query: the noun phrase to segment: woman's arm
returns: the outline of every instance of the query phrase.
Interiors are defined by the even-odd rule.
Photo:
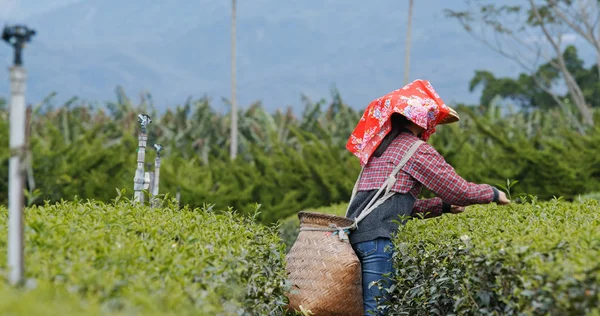
[[[444,205],[447,205],[438,197],[434,198],[426,199],[420,199],[416,200],[413,207],[412,216],[419,217],[428,218],[440,216],[444,213]]]
[[[425,214],[425,217],[432,217],[439,216],[445,212],[450,212],[450,205],[465,206],[476,204],[485,204],[498,201],[499,193],[497,189],[487,184],[478,184],[467,181],[458,175],[452,166],[448,164],[445,160],[431,145],[423,144],[419,150],[405,170],[418,181],[435,194],[437,198],[421,200],[416,200],[413,210],[413,215]]]

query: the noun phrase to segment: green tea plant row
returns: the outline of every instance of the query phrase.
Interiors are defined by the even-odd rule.
[[[345,104],[336,92],[330,102],[305,100],[305,110],[297,117],[292,111],[269,113],[258,102],[240,111],[240,148],[238,158],[232,161],[229,157],[229,115],[216,112],[207,99],[194,100],[159,115],[147,98],[137,105],[120,93],[117,102],[108,104],[107,110],[94,109],[76,100],[58,108],[51,107],[48,101],[34,108],[32,120],[31,141],[33,177],[36,190],[27,194],[28,204],[43,205],[45,201],[72,200],[76,197],[107,202],[115,197],[115,189],[131,189],[137,151],[138,113],[149,113],[153,119],[148,138],[165,146],[162,157],[160,192],[174,194],[181,191],[181,203],[196,209],[210,202],[218,208],[232,207],[241,212],[252,212],[251,205],[258,202],[264,207],[258,221],[272,223],[305,208],[314,208],[347,201],[360,167],[357,160],[343,146],[362,113]],[[560,110],[509,112],[492,104],[488,108],[456,107],[462,118],[458,124],[441,126],[429,142],[469,181],[494,184],[508,178],[521,181],[517,191],[535,194],[543,201],[559,195],[571,200],[580,194],[600,191],[600,124],[582,132]],[[8,151],[0,151],[0,204],[7,204]],[[8,112],[0,106],[0,147],[8,147]],[[148,162],[155,158],[155,150],[146,151]]]
[[[218,212],[209,206],[202,209],[178,208],[174,200],[164,199],[161,207],[134,206],[126,199],[119,197],[110,203],[79,200],[26,208],[26,281],[22,289],[9,288],[4,282],[0,285],[0,313],[7,315],[53,313],[64,315],[133,314],[188,315],[279,315],[286,301],[285,245],[275,227],[256,223],[256,216],[242,216],[229,209]],[[395,239],[396,251],[394,258],[396,285],[390,289],[393,304],[384,305],[390,315],[447,315],[451,314],[528,315],[598,315],[600,299],[600,264],[597,259],[600,248],[600,202],[590,199],[573,202],[556,200],[541,202],[531,198],[525,202],[503,207],[493,205],[468,207],[465,213],[423,220],[414,219],[401,229]],[[297,226],[292,217],[279,228],[286,231],[291,243],[297,235]],[[340,204],[319,211],[342,215],[346,205]],[[0,254],[0,271],[5,274],[6,253]],[[0,206],[0,224],[6,225],[6,209]],[[0,247],[6,249],[6,235],[0,235]]]
[[[514,204],[507,207],[487,206],[471,207],[464,216],[447,216],[431,221],[413,221],[398,233],[396,240],[397,250],[394,264],[399,271],[395,278],[399,285],[390,292],[396,300],[388,308],[391,314],[408,313],[415,315],[447,314],[562,315],[600,315],[600,263],[597,258],[600,251],[600,203],[594,200],[578,203],[565,203],[555,200],[541,203]]]
[[[393,298],[381,307],[389,315],[600,315],[600,201],[590,198],[567,203],[560,198],[542,202],[530,197],[526,203],[519,203],[501,207],[493,205],[467,207],[465,213],[428,219],[413,219],[399,230],[394,240],[395,247],[394,260],[395,273],[392,277],[396,284],[386,290]],[[292,244],[297,234],[297,220],[292,216],[280,227],[287,244]],[[345,204],[315,210],[343,216]]]
[[[206,209],[178,208],[174,200],[163,200],[163,207],[132,206],[130,201],[118,198],[115,202],[77,201],[35,206],[26,209],[25,246],[26,281],[22,289],[9,288],[3,281],[0,285],[0,313],[4,315],[44,314],[77,315],[104,314],[187,315],[280,315],[285,298],[284,246],[274,228],[258,224],[253,216],[242,216],[230,210],[217,213]],[[3,250],[0,254],[0,270],[6,273],[6,255]],[[6,209],[0,206],[0,225],[6,226]],[[6,249],[6,234],[0,234],[0,249]]]

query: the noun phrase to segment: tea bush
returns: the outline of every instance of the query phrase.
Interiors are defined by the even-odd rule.
[[[45,315],[49,314],[62,315],[101,315],[106,313],[96,301],[92,302],[88,300],[83,301],[79,294],[66,290],[64,286],[56,286],[47,281],[43,281],[35,284],[35,288],[30,288],[25,291],[17,288],[12,288],[4,284],[0,285],[0,310],[3,315],[8,315],[12,316],[21,315]],[[122,313],[111,311],[111,315],[119,315]]]
[[[577,200],[580,201],[582,201],[590,199],[596,200],[600,201],[600,192],[593,192],[591,193],[586,194],[579,196],[578,196]]]
[[[285,302],[284,247],[275,228],[257,224],[254,217],[241,217],[230,210],[217,213],[208,208],[200,209],[179,208],[173,203],[166,201],[164,207],[133,206],[129,203],[118,199],[110,205],[94,201],[63,202],[54,205],[34,206],[26,210],[25,245],[26,277],[39,285],[30,289],[14,290],[3,284],[0,291],[3,298],[0,304],[0,314],[36,314],[42,310],[46,313],[71,311],[77,314],[102,312],[130,314],[225,315],[279,315]],[[6,254],[4,250],[0,254],[0,269],[6,275]],[[0,207],[0,224],[6,228],[7,209]],[[7,249],[6,234],[0,234],[0,248]]]
[[[600,311],[600,264],[598,257],[600,250],[600,203],[592,199],[580,203],[567,203],[557,200],[541,203],[534,202],[507,206],[471,206],[464,214],[444,216],[436,219],[411,221],[399,231],[395,239],[396,251],[394,258],[396,287],[390,288],[393,297],[392,304],[384,306],[390,315],[446,315],[450,314],[483,315],[598,315]]]

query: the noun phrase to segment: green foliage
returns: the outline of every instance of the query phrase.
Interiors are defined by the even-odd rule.
[[[40,289],[7,290],[5,284],[0,293],[27,300],[17,304],[0,304],[3,313],[16,312],[30,314],[40,310],[42,304],[47,308],[44,313],[53,312],[63,314],[63,307],[74,312],[112,312],[153,314],[248,315],[273,315],[281,313],[285,297],[284,247],[275,228],[257,224],[254,217],[242,217],[229,210],[218,214],[207,209],[179,209],[172,200],[163,200],[163,207],[153,209],[145,206],[132,206],[130,201],[120,197],[113,203],[109,204],[93,201],[62,202],[55,205],[34,206],[26,210],[25,246],[26,277],[40,284]],[[0,223],[6,228],[7,209],[0,207]],[[0,252],[0,269],[6,273],[6,252]],[[0,248],[6,249],[6,233],[0,236]],[[64,300],[57,300],[58,292],[67,294]],[[44,297],[48,300],[35,303]]]
[[[206,202],[221,207],[232,206],[237,209],[244,211],[258,201],[265,211],[258,217],[262,222],[271,223],[296,212],[300,209],[317,206],[349,198],[354,174],[359,172],[357,166],[349,155],[336,146],[328,147],[320,143],[300,140],[303,144],[301,151],[275,144],[269,155],[255,146],[250,147],[253,161],[249,162],[239,159],[231,162],[224,153],[220,159],[214,159],[210,165],[203,165],[197,160],[186,160],[177,157],[167,158],[161,171],[161,182],[168,188],[177,186],[181,187],[182,203],[189,204]]]
[[[144,96],[136,106],[119,88],[116,102],[110,103],[103,109],[95,109],[75,99],[54,110],[51,97],[34,107],[31,126],[34,180],[36,192],[28,193],[30,203],[40,205],[78,198],[108,202],[115,197],[115,188],[127,190],[131,194],[137,154],[138,113],[149,113],[153,119],[149,132],[146,161],[151,164],[156,156],[152,146],[156,142],[164,145],[161,169],[160,193],[174,194],[181,189],[181,203],[196,208],[209,204],[220,210],[230,206],[242,213],[250,213],[255,202],[262,206],[258,221],[272,223],[307,208],[314,208],[347,201],[360,167],[358,160],[346,150],[345,143],[362,113],[347,106],[335,90],[331,100],[313,102],[304,97],[305,109],[301,116],[295,117],[290,109],[269,114],[257,103],[240,112],[240,148],[238,158],[233,162],[229,157],[229,115],[215,112],[207,99],[192,100],[159,116],[154,109],[150,97]],[[560,195],[571,201],[581,194],[600,191],[600,127],[590,128],[583,135],[568,113],[560,109],[514,113],[493,104],[485,108],[457,107],[461,117],[460,123],[440,126],[430,142],[465,179],[474,182],[496,184],[508,178],[520,181],[514,194],[531,193],[545,200]],[[0,151],[0,204],[7,204],[8,151]],[[6,111],[0,110],[0,146],[8,147],[8,119]],[[423,196],[432,196],[426,190]]]
[[[597,260],[597,255],[600,248],[600,216],[598,212],[600,205],[597,201],[573,204],[556,200],[548,202],[527,204],[514,204],[507,207],[491,206],[472,206],[461,216],[445,216],[431,220],[416,220],[409,223],[399,231],[395,240],[396,250],[394,264],[398,273],[393,277],[397,285],[390,289],[393,303],[385,306],[390,315],[439,315],[454,314],[515,315],[523,313],[530,315],[581,315],[599,311],[600,295],[600,266]]]
[[[577,200],[581,202],[586,200],[591,199],[595,200],[600,201],[600,192],[592,192],[594,193],[583,194],[585,195],[578,196]]]
[[[480,105],[490,105],[497,96],[504,100],[509,100],[521,108],[533,108],[546,109],[560,106],[549,92],[562,79],[560,73],[554,66],[559,62],[555,59],[539,66],[534,74],[521,73],[516,79],[510,78],[497,78],[489,71],[477,70],[468,87],[471,92],[478,87],[482,86],[482,93],[480,99]],[[579,56],[575,46],[570,45],[565,48],[563,55],[567,69],[573,74],[575,80],[580,87],[588,104],[593,107],[600,107],[600,96],[598,88],[598,66],[594,64],[586,68],[583,61]],[[568,93],[563,95],[558,94],[559,100],[564,100],[569,97]]]
[[[237,160],[231,161],[227,152],[229,137],[229,116],[219,114],[212,110],[206,98],[188,102],[159,116],[149,102],[151,98],[143,97],[139,105],[134,105],[121,89],[117,89],[117,102],[107,104],[107,110],[93,108],[74,99],[55,110],[51,103],[51,97],[34,107],[31,131],[35,185],[39,193],[33,203],[41,206],[46,201],[55,202],[77,198],[104,201],[114,198],[115,189],[130,189],[133,184],[137,153],[137,113],[149,113],[154,121],[150,126],[145,160],[152,163],[156,155],[151,146],[156,142],[165,145],[161,169],[160,193],[174,193],[180,188],[183,203],[195,208],[210,203],[217,208],[233,207],[241,212],[250,212],[252,204],[259,203],[263,206],[259,220],[271,223],[304,207],[316,207],[347,198],[359,166],[356,160],[343,148],[349,131],[358,119],[358,113],[345,105],[335,90],[333,101],[328,105],[324,100],[314,103],[305,98],[305,113],[302,119],[295,118],[292,112],[269,114],[257,103],[240,112],[240,154]],[[7,141],[8,124],[6,112],[0,111],[0,137],[0,142]],[[3,151],[0,155],[0,172],[8,167],[8,153]],[[0,187],[7,188],[6,172],[1,172]],[[6,190],[0,190],[0,203],[7,203]]]
[[[600,128],[596,126],[590,129],[583,135],[562,120],[558,111],[541,117],[537,111],[529,115],[518,114],[499,119],[491,117],[485,117],[475,111],[463,109],[472,121],[478,133],[478,140],[466,145],[461,154],[470,158],[479,157],[471,161],[458,160],[451,162],[462,176],[468,179],[473,179],[477,182],[495,184],[503,181],[498,179],[508,179],[519,180],[519,185],[514,189],[517,194],[527,193],[538,196],[543,200],[551,199],[555,196],[562,196],[568,200],[572,200],[581,192],[593,192],[599,190],[600,168],[600,158],[594,153],[600,150]]]
[[[559,106],[566,111],[572,111],[579,114],[574,118],[587,127],[595,125],[591,106],[597,107],[600,103],[598,98],[599,64],[586,68],[582,59],[578,57],[576,47],[570,44],[563,50],[563,34],[575,34],[584,39],[583,44],[596,49],[597,43],[594,37],[590,35],[595,33],[595,17],[599,14],[598,7],[585,5],[585,1],[559,0],[533,1],[520,4],[500,4],[495,1],[467,1],[467,9],[463,11],[445,9],[446,16],[456,19],[468,33],[500,55],[518,64],[525,72],[515,80],[508,78],[495,78],[491,73],[484,71],[477,71],[471,83],[471,89],[480,84],[484,85],[482,102],[491,102],[492,98],[511,99],[525,107],[548,108]],[[566,94],[559,90],[565,87],[569,90]]]
[[[87,300],[82,300],[78,294],[70,292],[62,286],[57,287],[50,284],[50,282],[40,282],[33,288],[28,288],[24,290],[11,287],[5,284],[0,284],[0,294],[2,298],[0,301],[0,310],[5,315],[33,315],[58,314],[67,316],[76,315],[102,315],[106,313],[98,303]],[[111,312],[112,315],[121,315],[121,313]]]

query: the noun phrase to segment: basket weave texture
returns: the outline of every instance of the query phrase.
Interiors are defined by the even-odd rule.
[[[295,242],[286,256],[288,279],[291,283],[291,288],[287,296],[290,301],[287,308],[299,310],[301,305],[305,310],[309,310],[317,316],[336,315],[363,315],[362,279],[360,262],[349,242],[340,240],[339,236],[326,231],[313,231],[301,230]],[[339,227],[347,227],[353,223],[349,218],[312,212],[298,212],[301,227],[329,228],[331,223]]]

